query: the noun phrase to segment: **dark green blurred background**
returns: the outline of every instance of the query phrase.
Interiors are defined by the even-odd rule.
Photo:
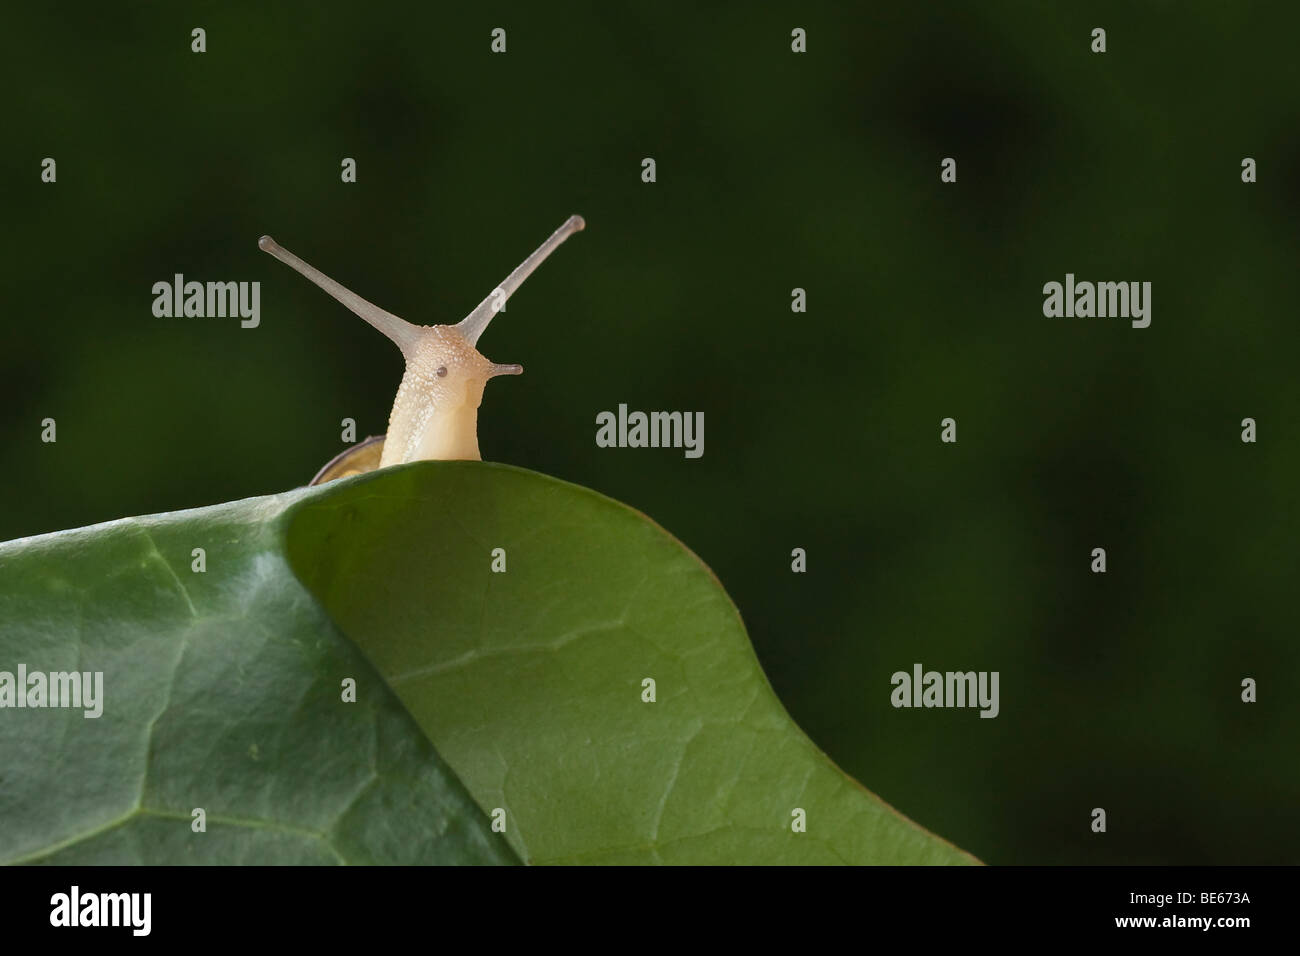
[[[1089,13],[1034,5],[797,4],[768,7],[463,5],[194,4],[187,8],[23,5],[6,12],[4,336],[0,367],[1,539],[281,491],[303,483],[340,448],[340,418],[355,417],[360,435],[383,431],[403,363],[392,344],[255,246],[265,232],[377,304],[418,323],[456,322],[571,212],[589,222],[518,293],[479,344],[492,361],[523,363],[525,377],[491,382],[479,418],[483,456],[584,484],[642,509],[702,555],[737,601],[774,687],[802,727],[847,770],[911,817],[989,862],[1294,863],[1300,858],[1296,603],[1297,225],[1300,202],[1300,89],[1294,4],[1095,4]],[[1002,714],[891,708],[889,675],[916,662],[940,670],[1000,670]],[[1044,319],[1041,286],[1069,272],[1082,279],[1152,281],[1152,327],[1140,331],[1117,319]],[[595,413],[618,406],[705,412],[705,454],[595,447]],[[262,281],[262,320],[153,318],[151,285],[178,272],[196,280]],[[958,184],[939,183],[942,157],[958,158]],[[1091,548],[1107,548],[1109,573],[1089,573]],[[1242,677],[1259,680],[1259,703],[1240,703]],[[808,549],[808,574],[789,572],[792,547]],[[1089,832],[1091,808],[1107,808],[1109,832]],[[1089,52],[1092,27],[1108,29],[1108,53]],[[508,53],[489,53],[491,28],[507,29]],[[958,420],[958,444],[938,441],[944,416]],[[808,314],[790,313],[793,287],[808,289]],[[43,417],[58,419],[58,444],[40,443]],[[1240,182],[1242,157],[1258,160],[1259,183]],[[341,158],[358,160],[358,183],[340,183]],[[808,30],[808,54],[789,52],[794,26]],[[38,180],[44,156],[57,159],[58,184]],[[208,53],[189,52],[194,26],[207,29]],[[1239,441],[1245,416],[1258,420],[1258,444]],[[644,156],[658,161],[658,183],[640,182]]]

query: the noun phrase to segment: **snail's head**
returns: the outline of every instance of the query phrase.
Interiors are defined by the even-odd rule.
[[[435,325],[420,328],[420,334],[411,351],[406,355],[407,372],[402,385],[420,389],[434,406],[449,408],[467,407],[477,408],[481,402],[485,384],[489,378],[501,375],[517,375],[523,372],[522,365],[493,363],[480,353],[455,326]]]
[[[427,459],[479,459],[475,420],[487,380],[498,375],[521,375],[523,366],[494,364],[476,349],[477,340],[520,283],[564,240],[586,226],[581,216],[572,216],[460,322],[454,325],[417,326],[357,296],[264,235],[259,241],[259,247],[305,276],[392,340],[404,354],[406,370],[393,405],[381,465]]]

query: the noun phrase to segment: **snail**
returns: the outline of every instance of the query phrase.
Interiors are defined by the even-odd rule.
[[[267,236],[259,238],[259,247],[304,276],[396,343],[405,358],[405,371],[394,401],[385,435],[372,436],[342,452],[322,468],[312,481],[312,485],[397,464],[420,460],[481,459],[477,437],[477,412],[487,380],[495,376],[522,374],[522,365],[493,363],[475,349],[476,343],[491,320],[522,282],[568,237],[586,226],[582,216],[572,215],[465,318],[455,325],[416,326],[378,307],[335,282]]]

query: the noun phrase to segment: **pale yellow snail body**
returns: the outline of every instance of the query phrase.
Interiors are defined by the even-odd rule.
[[[391,411],[386,435],[371,438],[343,452],[320,471],[313,484],[398,463],[422,460],[481,459],[477,436],[477,413],[487,380],[493,376],[522,374],[522,366],[494,364],[476,350],[476,343],[491,320],[526,277],[568,237],[586,226],[582,217],[572,215],[463,320],[455,325],[416,326],[362,299],[263,235],[258,246],[300,273],[391,339],[401,350],[407,365]]]

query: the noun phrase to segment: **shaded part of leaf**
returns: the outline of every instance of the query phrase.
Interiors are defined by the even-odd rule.
[[[289,562],[344,632],[364,650],[486,812],[506,809],[512,846],[531,863],[973,863],[973,858],[908,820],[842,772],[793,724],[762,672],[736,608],[703,562],[645,516],[594,492],[521,469],[480,462],[418,462],[331,484],[287,510]],[[489,553],[499,546],[510,555],[507,573],[492,573]],[[656,678],[657,701],[641,701],[644,677]],[[807,832],[790,827],[796,807],[807,813]]]

